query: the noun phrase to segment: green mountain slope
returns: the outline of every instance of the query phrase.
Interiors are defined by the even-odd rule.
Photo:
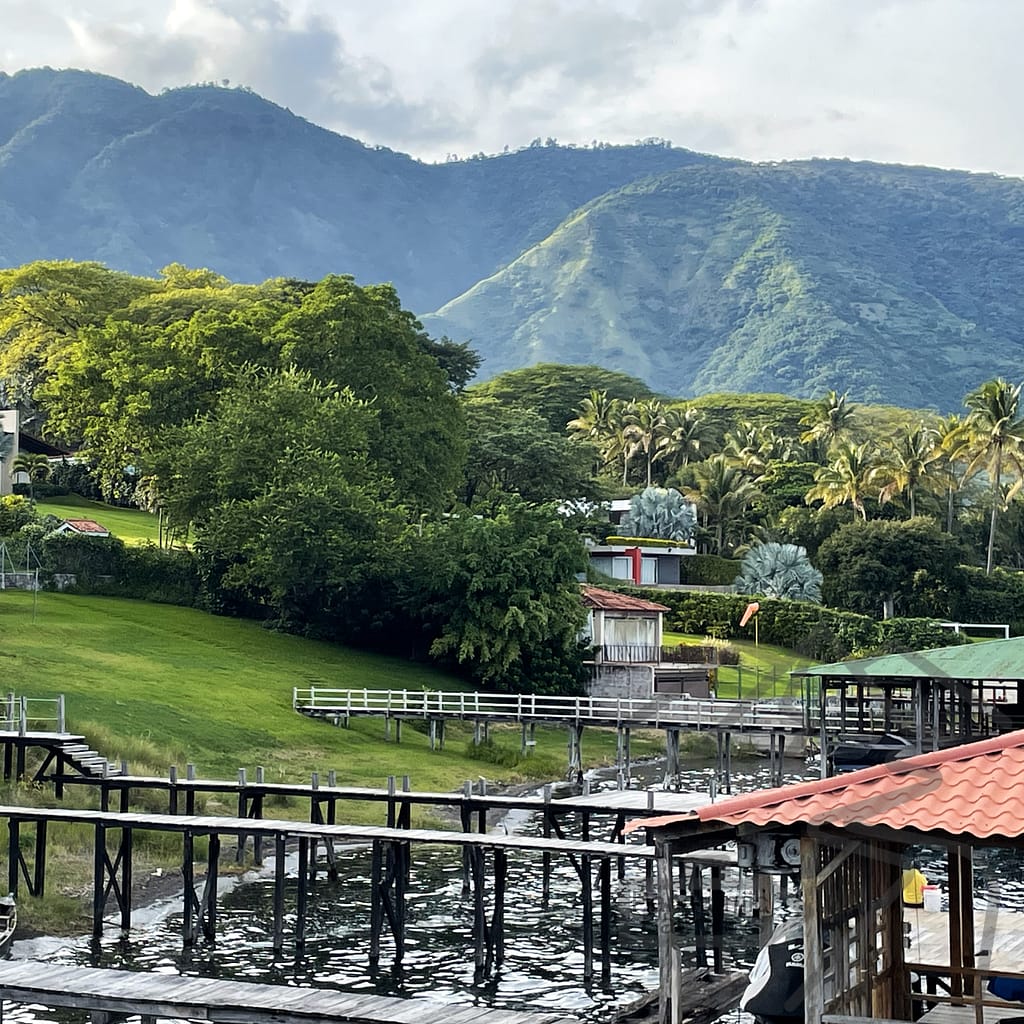
[[[547,236],[572,210],[595,197],[645,175],[715,158],[658,145],[613,147],[585,150],[540,145],[501,157],[431,165],[321,129],[249,91],[202,86],[170,90],[155,97],[113,78],[82,72],[41,69],[0,76],[0,265],[10,266],[45,258],[97,259],[132,273],[151,274],[172,262],[209,267],[239,282],[281,276],[316,280],[329,273],[351,273],[363,282],[392,281],[410,309],[435,309]]]
[[[591,362],[640,376],[664,392],[682,395],[719,391],[768,391],[808,397],[832,386],[862,399],[918,407],[957,408],[966,390],[994,374],[1018,375],[1024,339],[1016,286],[1024,270],[1024,182],[991,176],[833,161],[794,164],[693,167],[640,181],[601,197],[571,215],[548,238],[423,321],[430,330],[473,340],[485,358],[486,375],[536,361]]]

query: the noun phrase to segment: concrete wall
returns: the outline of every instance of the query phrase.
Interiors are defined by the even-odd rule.
[[[613,665],[603,664],[594,666],[592,677],[587,686],[587,696],[614,699],[652,699],[654,671],[651,665]]]
[[[11,466],[19,454],[18,443],[18,410],[0,409],[0,429],[5,433],[13,435],[13,446],[8,456],[0,465],[0,495],[12,494],[12,473]]]

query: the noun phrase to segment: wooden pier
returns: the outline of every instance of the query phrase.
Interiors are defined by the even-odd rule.
[[[464,861],[464,891],[473,903],[473,953],[476,976],[483,978],[502,965],[505,950],[504,921],[509,856],[540,857],[547,891],[554,856],[570,861],[580,882],[581,938],[584,980],[594,977],[597,958],[603,980],[611,976],[613,866],[630,860],[644,865],[649,906],[654,906],[653,869],[654,847],[620,838],[616,842],[465,832],[191,815],[168,815],[6,806],[0,808],[0,817],[8,819],[8,886],[15,895],[23,882],[31,895],[41,896],[45,888],[47,830],[57,824],[86,826],[94,829],[93,936],[102,936],[108,903],[112,903],[123,932],[131,928],[132,850],[134,832],[150,830],[182,835],[183,895],[182,941],[187,948],[201,938],[214,941],[217,927],[217,890],[222,835],[234,836],[238,843],[259,835],[274,851],[273,949],[283,950],[285,931],[285,854],[288,846],[297,847],[298,863],[294,918],[294,947],[298,956],[305,948],[308,910],[318,871],[318,849],[323,846],[327,874],[336,873],[336,847],[344,843],[365,847],[371,858],[369,956],[371,971],[379,965],[385,936],[389,938],[396,964],[403,962],[407,921],[406,898],[410,881],[413,848],[424,844],[459,847]],[[735,855],[724,851],[701,851],[684,859],[711,870],[713,891],[724,866],[735,863]],[[715,967],[721,968],[721,942],[724,931],[724,904],[712,891],[711,912]],[[207,843],[205,880],[201,892],[196,888],[195,863],[199,839]],[[34,825],[34,843],[25,831]]]
[[[571,1019],[558,1013],[524,1012],[373,995],[346,993],[331,989],[274,985],[164,974],[57,965],[29,960],[0,962],[0,1000],[89,1011],[97,1024],[112,1024],[140,1014],[144,1024],[154,1024],[158,1018],[216,1022],[220,1024],[332,1024],[345,1021],[354,1024],[570,1024]]]
[[[531,694],[353,689],[314,687],[293,689],[293,707],[299,713],[345,726],[354,717],[376,717],[384,719],[386,735],[400,742],[402,721],[426,721],[431,749],[443,748],[446,722],[463,721],[473,724],[475,743],[485,739],[491,723],[518,724],[521,730],[521,745],[524,752],[532,745],[537,724],[565,728],[568,733],[569,778],[583,778],[582,738],[585,727],[615,728],[618,735],[618,764],[628,778],[631,731],[638,729],[657,730],[666,732],[666,783],[677,781],[681,771],[679,740],[683,732],[712,732],[718,736],[718,774],[724,778],[723,790],[728,793],[731,740],[734,734],[755,734],[767,738],[774,785],[781,782],[786,737],[807,735],[803,705],[781,706],[776,702],[684,698],[660,699],[573,697]]]

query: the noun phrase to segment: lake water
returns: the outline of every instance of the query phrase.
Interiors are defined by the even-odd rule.
[[[462,858],[457,850],[414,848],[409,892],[406,956],[400,969],[390,962],[391,948],[385,931],[380,970],[371,977],[368,962],[370,856],[366,848],[339,852],[340,881],[329,884],[321,875],[308,909],[306,950],[299,960],[288,946],[289,926],[283,955],[271,949],[273,881],[264,877],[235,887],[218,898],[217,942],[198,944],[185,956],[181,945],[181,896],[166,904],[166,913],[137,914],[131,934],[121,938],[112,924],[101,943],[42,941],[16,944],[14,955],[40,957],[60,962],[231,978],[401,996],[514,1009],[556,1010],[583,1022],[607,1021],[617,1009],[658,985],[656,924],[648,911],[642,866],[630,867],[624,882],[613,881],[613,947],[610,984],[600,984],[600,960],[595,957],[596,981],[584,983],[579,882],[572,864],[555,857],[550,904],[542,909],[539,855],[510,854],[506,903],[506,959],[500,971],[481,983],[474,979],[471,897],[462,895]],[[757,950],[756,930],[749,916],[750,880],[726,871],[727,903],[726,959],[731,966],[750,967]],[[978,879],[981,890],[996,889],[998,901],[1024,909],[1019,857],[998,851],[979,854]],[[768,785],[768,766],[759,760],[733,776],[734,793]],[[58,1011],[21,1007],[4,1012],[6,1019],[27,1022],[69,1019]],[[533,814],[516,813],[497,826],[518,834],[540,834],[540,823]],[[686,772],[683,787],[707,793],[712,769]],[[683,908],[679,930],[686,962],[693,962],[694,952],[684,937],[693,933],[688,907]],[[942,861],[928,850],[921,854],[930,881],[944,882]],[[594,773],[592,788],[614,787],[613,780]],[[792,761],[789,782],[806,775],[801,763]],[[633,783],[645,785],[643,765]],[[745,1020],[737,1010],[722,1019]],[[294,908],[293,890],[286,906]]]

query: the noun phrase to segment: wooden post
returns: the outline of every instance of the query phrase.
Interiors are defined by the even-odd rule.
[[[658,1024],[677,1024],[680,1018],[678,1003],[674,996],[680,989],[680,968],[674,933],[674,892],[671,847],[666,843],[656,843],[657,876],[657,917],[659,960],[659,1009]]]
[[[700,864],[694,863],[691,869],[689,890],[691,903],[691,910],[694,922],[695,942],[695,954],[698,967],[707,967],[707,947],[706,942],[707,928],[703,892],[703,872]]]
[[[103,929],[103,913],[105,902],[106,825],[99,823],[95,826],[94,835],[94,882],[93,905],[93,938],[101,938]]]
[[[582,854],[581,860],[582,901],[583,921],[584,982],[589,981],[593,978],[593,941],[594,937],[593,904],[593,879],[591,859],[590,854]]]
[[[286,855],[284,834],[275,834],[275,881],[273,903],[273,949],[275,953],[280,953],[283,949],[284,920],[285,864]]]
[[[298,855],[298,882],[296,912],[296,951],[301,952],[305,947],[305,935],[308,901],[309,853],[309,838],[300,836]]]
[[[11,817],[8,824],[9,836],[8,848],[8,890],[12,895],[17,896],[19,887],[20,828],[20,820]]]
[[[758,920],[759,945],[764,947],[773,932],[774,900],[774,887],[771,875],[755,870],[754,880],[755,914]]]
[[[479,979],[483,977],[487,963],[486,942],[487,938],[486,927],[484,880],[484,849],[473,845],[470,850],[470,856],[473,884],[474,924],[473,924],[475,976]]]
[[[601,930],[600,934],[602,965],[602,981],[606,984],[610,981],[611,967],[611,865],[609,857],[601,857],[599,864],[599,873],[601,908]]]
[[[191,946],[195,939],[194,922],[194,905],[195,901],[194,884],[194,839],[191,831],[184,831],[183,836],[183,860],[182,867],[184,894],[183,921],[182,930],[183,942],[184,946]]]
[[[371,973],[375,973],[379,964],[380,952],[380,938],[383,920],[382,896],[381,891],[382,863],[383,859],[382,844],[381,840],[374,840],[372,848],[371,873],[371,914],[370,947],[369,952]]]
[[[803,836],[800,840],[801,866],[801,881],[803,900],[804,962],[804,1014],[805,1024],[819,1024],[824,1011],[823,956],[821,937],[817,876],[818,872],[818,843],[813,837]]]
[[[505,898],[507,879],[507,852],[503,849],[494,849],[494,872],[495,876],[494,893],[494,905],[492,921],[492,941],[491,945],[494,951],[494,962],[496,967],[500,968],[504,960],[505,944],[504,934]]]
[[[725,897],[722,887],[722,868],[718,865],[713,865],[710,870],[711,880],[711,910],[713,969],[718,974],[723,973],[723,950],[724,918]]]
[[[549,905],[550,897],[551,853],[546,849],[542,854],[542,908],[546,909]],[[543,836],[546,841],[551,838],[551,812],[550,805],[552,797],[552,786],[548,784],[543,787]]]
[[[131,828],[123,827],[121,833],[120,863],[121,869],[120,889],[121,909],[121,928],[123,932],[129,931],[131,924],[132,872],[133,833]],[[38,824],[45,826],[45,820],[41,820]],[[39,866],[37,859],[37,875]],[[41,891],[37,894],[42,895]]]
[[[204,886],[202,902],[202,925],[205,938],[212,943],[215,939],[216,931],[218,876],[221,841],[219,835],[213,834],[208,837],[208,866],[207,875]]]

